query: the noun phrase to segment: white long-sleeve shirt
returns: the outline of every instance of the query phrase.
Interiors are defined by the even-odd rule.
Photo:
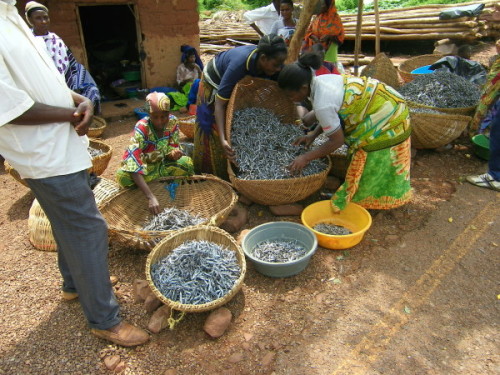
[[[248,11],[243,14],[243,18],[248,24],[255,23],[264,34],[270,34],[272,26],[275,21],[279,19],[279,15],[272,3],[267,6]]]

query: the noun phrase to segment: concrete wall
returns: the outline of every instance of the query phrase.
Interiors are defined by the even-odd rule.
[[[145,76],[144,87],[171,86],[175,83],[176,68],[180,61],[180,46],[186,43],[199,49],[199,33],[197,5],[197,0],[107,0],[103,1],[95,0],[76,1],[72,0],[37,0],[49,8],[51,23],[51,30],[60,36],[73,52],[78,61],[86,64],[86,54],[82,41],[77,14],[77,5],[113,5],[134,4],[137,11],[139,32],[144,36],[143,45],[146,56],[143,65]],[[24,7],[27,1],[21,0],[17,4],[20,14],[24,15]]]

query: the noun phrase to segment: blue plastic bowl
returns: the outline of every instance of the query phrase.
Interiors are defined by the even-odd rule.
[[[242,242],[242,248],[247,258],[251,260],[257,271],[266,276],[279,278],[292,276],[298,274],[306,268],[310,260],[317,248],[317,240],[313,231],[301,224],[290,222],[270,222],[258,226],[252,229],[245,237]],[[309,251],[300,259],[294,261],[283,263],[276,263],[263,261],[254,257],[252,253],[256,245],[267,240],[297,240]]]
[[[429,69],[431,65],[427,65],[425,66],[424,66],[417,68],[412,71],[411,70],[411,74],[425,74],[434,73],[434,70]]]
[[[139,120],[149,115],[147,112],[145,112],[143,108],[136,108],[135,107],[134,112]]]

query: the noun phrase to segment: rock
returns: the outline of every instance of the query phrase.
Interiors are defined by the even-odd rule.
[[[270,206],[269,208],[272,214],[276,216],[298,216],[302,213],[303,209],[304,209],[302,205],[298,204],[287,204],[289,205],[284,205]]]
[[[221,307],[211,313],[206,320],[203,328],[206,333],[213,338],[217,338],[222,336],[231,323],[232,315],[231,311],[225,307]]]
[[[177,370],[175,369],[169,369],[165,371],[163,375],[175,375],[177,374]]]
[[[117,366],[120,363],[121,359],[119,355],[110,355],[105,357],[104,357],[103,361],[107,369],[113,371]]]
[[[249,206],[253,204],[253,201],[251,199],[244,195],[240,195],[238,199],[238,203],[239,202],[247,206]]]
[[[253,334],[251,333],[244,333],[244,337],[245,341],[249,341],[253,338]]]
[[[243,241],[243,240],[250,230],[249,229],[245,229],[241,231],[236,240],[238,245],[242,246],[241,245]]]
[[[251,346],[248,342],[244,342],[242,345],[242,347],[243,349],[248,351],[249,349],[250,351]]]
[[[113,286],[117,284],[118,280],[118,277],[116,276],[110,276],[110,281]]]
[[[247,223],[248,219],[248,212],[247,208],[240,205],[237,205],[232,211],[230,215],[225,222],[221,224],[220,228],[230,233],[234,233],[238,231]]]
[[[162,302],[151,292],[147,297],[144,302],[144,306],[147,312],[150,313],[154,312],[157,309],[162,305]]]
[[[342,182],[339,177],[333,176],[327,176],[327,178],[324,187],[329,190],[335,191],[339,188],[342,183]]]
[[[243,361],[244,356],[242,352],[238,352],[233,354],[229,357],[228,361],[232,363],[236,363],[241,361],[242,359]]]
[[[271,364],[273,361],[275,356],[275,352],[271,351],[270,351],[263,357],[262,361],[262,365],[265,366],[267,366]]]
[[[127,367],[125,362],[123,361],[122,361],[115,367],[114,371],[115,373],[119,373],[123,372],[126,368]]]
[[[160,331],[168,326],[168,319],[170,316],[171,310],[169,306],[163,305],[154,312],[149,321],[148,326],[148,330],[154,333],[159,333]]]
[[[138,303],[144,302],[148,296],[151,292],[149,285],[147,280],[145,280],[135,279],[133,285],[133,291],[135,302]]]

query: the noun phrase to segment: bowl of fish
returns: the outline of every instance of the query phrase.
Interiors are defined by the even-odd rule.
[[[301,214],[302,223],[316,235],[319,245],[324,248],[338,250],[350,248],[358,244],[363,238],[365,233],[370,227],[372,223],[372,219],[370,213],[361,206],[351,202],[339,213],[335,213],[332,208],[330,200],[323,200],[312,204],[306,207]]]
[[[317,248],[318,243],[315,235],[310,229],[300,224],[291,222],[270,222],[258,226],[249,231],[243,240],[241,245],[246,256],[254,265],[257,271],[266,276],[279,278],[292,276],[298,274],[306,268]]]

